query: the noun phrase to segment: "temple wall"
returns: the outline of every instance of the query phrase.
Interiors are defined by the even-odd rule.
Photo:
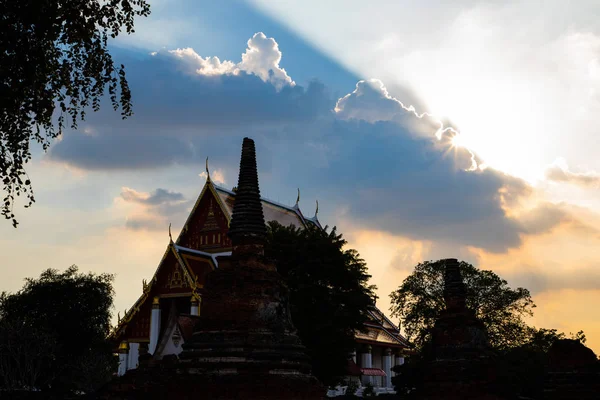
[[[139,343],[129,343],[129,352],[127,369],[129,370],[132,369],[136,369],[138,365],[139,349]]]
[[[372,351],[372,368],[378,368],[383,369],[383,362],[382,358],[383,354],[383,348],[377,346],[373,346]],[[372,377],[373,387],[381,387],[383,382],[382,381],[382,377],[378,376]]]
[[[182,351],[182,346],[184,342],[183,338],[182,338],[178,341],[177,345],[174,343],[172,338],[170,338],[164,349],[164,350],[161,354],[161,356],[170,355],[170,354],[174,354],[179,355]]]

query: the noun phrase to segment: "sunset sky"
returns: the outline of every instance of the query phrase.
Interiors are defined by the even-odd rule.
[[[168,243],[169,222],[177,235],[205,181],[204,162],[208,155],[212,180],[228,188],[236,185],[242,137],[249,136],[256,141],[261,192],[265,197],[293,206],[297,187],[301,190],[300,208],[311,217],[318,199],[320,222],[339,229],[367,262],[379,295],[378,306],[387,313],[390,294],[420,261],[454,257],[494,271],[514,286],[529,288],[537,305],[532,325],[568,332],[585,331],[593,351],[600,352],[600,165],[597,137],[600,120],[600,2],[593,0],[578,0],[576,9],[564,1],[360,1],[356,0],[249,1],[151,0],[152,16],[137,22],[137,33],[114,40],[111,50],[116,62],[125,64],[133,96],[134,116],[125,121],[106,104],[99,113],[90,113],[78,131],[69,131],[45,153],[37,146],[28,168],[37,201],[31,209],[15,208],[20,225],[16,230],[8,221],[0,225],[0,290],[18,291],[25,277],[37,276],[43,269],[78,265],[83,271],[116,273],[116,313],[130,307],[142,291],[142,279],[150,279]]]

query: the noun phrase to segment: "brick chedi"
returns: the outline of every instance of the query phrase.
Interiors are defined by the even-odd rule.
[[[202,313],[191,339],[185,342],[178,359],[168,359],[128,373],[108,398],[115,399],[160,398],[193,399],[322,399],[326,391],[310,373],[310,361],[292,323],[288,303],[288,290],[275,265],[264,260],[266,231],[259,191],[254,141],[245,137],[243,143],[237,192],[228,234],[232,244],[232,255],[221,260],[218,268],[208,275],[204,289]]]
[[[543,400],[568,400],[572,399],[585,400],[599,399],[600,395],[600,362],[594,352],[579,341],[571,339],[562,339],[555,342],[548,351],[548,364],[543,393]]]
[[[485,326],[466,305],[466,290],[460,271],[460,265],[456,259],[445,259],[444,288],[444,298],[446,306],[437,320],[432,331],[431,351],[428,362],[425,368],[423,391],[420,398],[442,400],[499,399],[491,393],[494,377],[492,352],[490,350]]]
[[[245,137],[243,144],[238,184],[229,233],[232,244],[232,255],[228,262],[221,262],[218,269],[208,276],[199,332],[195,332],[190,343],[186,345],[180,359],[189,374],[209,374],[227,386],[225,398],[296,399],[320,398],[324,393],[323,389],[311,374],[309,360],[292,324],[288,304],[288,290],[275,266],[264,259],[264,246],[266,238],[266,231],[259,191],[254,141]],[[217,387],[214,396],[219,396],[225,387]]]

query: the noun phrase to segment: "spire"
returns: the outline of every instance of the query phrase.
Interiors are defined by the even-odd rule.
[[[206,159],[205,166],[207,177],[207,182],[210,182],[210,176],[208,164],[208,158],[209,160],[208,156]]]
[[[316,219],[318,214],[319,208],[319,204],[317,199],[316,201],[316,207],[315,214],[313,218],[315,218]]]
[[[444,289],[443,293],[447,310],[454,311],[462,311],[466,306],[466,288],[463,281],[460,269],[460,265],[457,259],[447,259],[443,261],[445,265],[444,276]]]
[[[298,187],[297,192],[298,190],[297,195],[297,197],[296,202],[294,207],[297,208],[299,207],[300,195],[300,190]]]
[[[173,242],[171,231],[171,223],[169,223],[169,226],[168,231],[169,235],[170,243],[174,243]]]
[[[254,140],[245,137],[243,141],[237,190],[228,234],[231,239],[234,246],[241,244],[264,244],[266,236],[266,229],[260,195],[256,162],[256,158]]]

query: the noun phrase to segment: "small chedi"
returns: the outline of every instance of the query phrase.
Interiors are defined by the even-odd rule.
[[[577,340],[569,339],[561,339],[554,343],[548,351],[548,369],[546,374],[543,395],[543,399],[548,400],[568,400],[572,399],[585,400],[599,399],[600,395],[600,362],[594,352]]]
[[[209,399],[322,399],[326,391],[310,373],[310,362],[292,324],[288,304],[288,290],[275,266],[264,258],[266,230],[260,196],[254,142],[246,137],[243,143],[236,197],[228,234],[232,244],[232,256],[219,261],[219,268],[209,274],[205,286],[202,314],[190,340],[183,345],[183,352],[177,357],[167,357],[129,372],[107,390],[103,397],[113,399],[146,399],[150,398]]]
[[[466,305],[466,289],[461,275],[459,263],[456,259],[445,259],[444,298],[446,307],[437,320],[432,331],[431,348],[424,371],[422,394],[418,397],[424,400],[434,399],[438,400],[499,399],[492,394],[492,387],[494,378],[493,363],[493,356],[488,342],[487,333],[484,325]]]

